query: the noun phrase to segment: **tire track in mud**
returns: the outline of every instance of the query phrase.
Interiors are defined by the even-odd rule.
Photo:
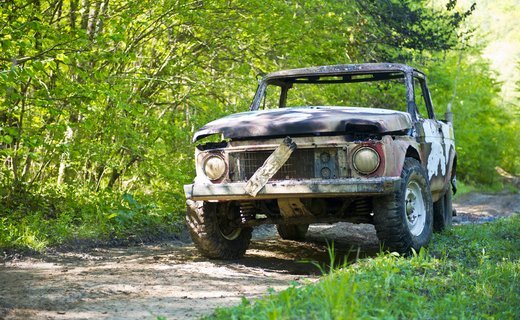
[[[216,307],[234,305],[240,302],[242,297],[253,298],[267,294],[269,288],[279,291],[295,283],[315,282],[319,277],[320,271],[316,264],[326,264],[329,260],[326,242],[334,239],[336,252],[340,259],[347,256],[353,262],[357,256],[366,256],[378,251],[378,245],[373,226],[341,223],[332,225],[312,225],[305,242],[284,241],[278,238],[275,228],[264,226],[255,230],[252,244],[244,259],[233,261],[222,261],[208,260],[200,256],[192,244],[186,241],[172,241],[159,244],[117,248],[97,248],[81,251],[57,252],[5,260],[0,265],[0,319],[96,319],[100,318],[117,319],[152,319],[160,315],[172,319],[198,318],[202,315],[211,313]],[[453,219],[455,224],[483,222],[520,212],[520,194],[489,195],[474,193],[462,197],[455,202],[454,207],[459,214]]]

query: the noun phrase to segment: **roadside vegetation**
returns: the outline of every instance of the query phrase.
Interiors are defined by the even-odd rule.
[[[520,215],[484,224],[459,226],[441,234],[437,234],[429,248],[407,258],[397,256],[391,253],[381,253],[377,257],[361,259],[350,265],[343,264],[330,270],[318,283],[301,286],[295,285],[279,293],[271,292],[267,297],[253,301],[244,299],[241,305],[233,308],[218,309],[205,319],[407,319],[516,319],[520,313]]]
[[[464,195],[470,193],[482,193],[493,194],[502,193],[517,194],[519,191],[518,186],[512,183],[505,181],[498,181],[494,183],[490,184],[481,184],[473,182],[461,181],[459,180],[457,183],[457,193],[453,197],[453,199],[459,199]]]
[[[195,1],[47,0],[29,1],[15,0],[0,3],[0,247],[37,250],[77,239],[151,238],[175,232],[182,223],[185,210],[183,186],[194,177],[192,133],[205,123],[226,114],[247,110],[256,86],[257,76],[275,70],[315,65],[385,61],[407,63],[426,72],[439,119],[443,117],[448,105],[453,109],[457,143],[459,180],[486,185],[501,184],[495,169],[497,165],[513,175],[520,175],[520,160],[514,147],[520,145],[518,101],[503,99],[500,84],[482,54],[481,32],[467,20],[479,6],[457,4],[456,0],[433,6],[431,1],[280,1],[276,0],[262,1]]]

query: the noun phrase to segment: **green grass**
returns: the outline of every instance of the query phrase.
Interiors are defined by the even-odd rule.
[[[175,234],[179,232],[182,220],[178,210],[161,208],[148,199],[115,192],[93,192],[71,188],[52,188],[38,193],[20,192],[12,202],[0,197],[0,249],[9,249],[17,251],[42,251],[50,246],[54,246],[81,241],[107,242],[111,241],[140,240],[145,241]]]
[[[473,192],[494,193],[506,192],[511,193],[517,193],[520,191],[515,186],[509,183],[500,182],[496,182],[492,184],[483,185],[481,184],[477,184],[473,182],[469,182],[458,180],[457,183],[457,192],[453,199],[459,199],[462,195]]]
[[[337,269],[326,275],[318,283],[300,286],[294,285],[279,293],[272,292],[264,298],[253,301],[244,299],[241,305],[232,308],[218,309],[207,319],[426,319],[516,319],[520,313],[520,215],[486,224],[461,226],[435,236],[429,248],[409,258],[399,257],[392,253],[381,254],[374,258],[366,258],[354,264]]]

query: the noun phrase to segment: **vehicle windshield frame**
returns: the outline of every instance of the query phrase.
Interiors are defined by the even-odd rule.
[[[376,63],[378,64],[362,64],[338,65],[306,68],[278,71],[267,75],[260,81],[253,100],[250,107],[251,111],[259,110],[267,89],[268,85],[277,85],[287,90],[282,90],[280,101],[285,99],[284,95],[293,83],[304,83],[318,85],[324,85],[332,83],[342,83],[371,82],[385,80],[395,78],[404,78],[404,83],[406,92],[406,96],[407,112],[411,114],[413,119],[416,120],[416,110],[413,86],[413,78],[414,74],[419,76],[424,79],[424,75],[419,71],[412,68],[406,65],[400,64]],[[330,78],[335,76],[335,80],[319,80],[322,78]],[[365,75],[372,77],[370,78],[359,78]]]

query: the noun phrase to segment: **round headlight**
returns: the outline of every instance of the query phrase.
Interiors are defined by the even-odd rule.
[[[367,147],[363,147],[354,152],[353,159],[353,164],[355,169],[360,173],[364,174],[368,174],[372,173],[378,169],[380,162],[380,158],[378,154],[374,149]]]
[[[224,160],[220,157],[218,156],[210,156],[205,160],[203,168],[204,170],[205,175],[211,180],[217,180],[221,178],[225,174],[226,170],[226,164]]]

